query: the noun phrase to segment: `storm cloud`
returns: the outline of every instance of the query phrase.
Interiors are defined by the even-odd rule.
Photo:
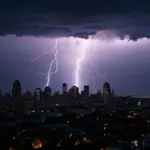
[[[81,1],[77,0],[69,1],[63,0],[65,1],[42,1],[38,0],[36,1],[32,0],[32,1],[27,0],[23,2],[20,2],[16,0],[12,1],[12,2],[8,0],[4,1],[2,0],[0,3],[0,35],[3,36],[13,34],[11,35],[21,36],[28,35],[33,36],[50,37],[54,37],[75,36],[87,38],[89,35],[93,35],[100,31],[107,31],[112,32],[121,38],[124,38],[127,34],[131,40],[136,40],[143,37],[150,38],[150,28],[149,30],[150,22],[150,9],[149,11],[150,2],[147,0],[140,1],[138,0],[112,0],[114,1],[106,0],[95,0]]]

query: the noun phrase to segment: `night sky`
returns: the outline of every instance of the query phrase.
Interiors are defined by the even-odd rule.
[[[69,0],[53,0],[49,1],[43,0],[28,0],[24,1],[10,0],[1,0],[0,3],[0,89],[5,92],[10,92],[11,90],[13,81],[17,79],[21,82],[23,90],[32,90],[37,87],[44,88],[48,80],[47,78],[50,65],[57,50],[57,58],[52,67],[51,72],[58,71],[51,76],[49,84],[52,87],[53,91],[60,90],[62,82],[67,82],[69,86],[76,84],[76,72],[78,60],[82,58],[80,62],[80,68],[78,72],[78,76],[79,80],[77,85],[82,89],[83,85],[87,84],[91,85],[91,91],[95,92],[97,89],[102,88],[103,83],[108,80],[117,94],[146,94],[150,93],[150,38],[150,10],[149,8],[150,4],[149,0],[85,0]]]

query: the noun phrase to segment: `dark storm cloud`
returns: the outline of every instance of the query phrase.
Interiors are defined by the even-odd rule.
[[[127,35],[129,35],[131,39],[135,40],[142,37],[150,37],[150,28],[149,30],[150,22],[150,9],[149,11],[150,2],[147,0],[139,1],[141,0],[112,0],[114,1],[106,0],[99,0],[78,1],[80,0],[64,1],[57,0],[49,1],[41,1],[39,0],[35,1],[31,1],[27,0],[23,2],[15,0],[13,1],[6,0],[0,2],[0,35],[14,34],[18,36],[28,35],[35,36],[76,36],[87,37],[94,34],[98,31],[113,31],[122,38]]]

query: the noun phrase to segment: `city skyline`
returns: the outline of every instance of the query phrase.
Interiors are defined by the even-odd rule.
[[[145,150],[150,149],[150,88],[150,0],[47,0],[0,0],[0,131],[1,135],[0,140],[2,149],[17,150],[31,150],[35,149],[48,150],[52,149],[78,150],[84,149],[101,150],[107,150],[112,149],[121,150],[125,149],[130,150]]]
[[[110,95],[114,97],[125,97],[142,98],[148,98],[150,97],[150,93],[142,94],[137,93],[135,94],[121,94],[114,90],[113,86],[108,82],[104,82],[101,88],[100,88],[95,91],[91,91],[90,89],[91,89],[90,85],[83,85],[82,89],[79,87],[75,85],[68,86],[68,84],[66,83],[62,83],[60,89],[61,90],[57,89],[55,92],[50,86],[45,86],[44,88],[36,87],[33,89],[32,90],[28,89],[24,90],[25,89],[21,87],[23,87],[19,80],[15,80],[12,85],[10,92],[5,92],[1,90],[0,91],[0,96],[13,96],[13,90],[15,91],[17,89],[21,95],[19,96],[22,96],[31,93],[29,94],[34,95],[36,92],[37,90],[37,93],[45,94],[47,93],[48,95],[53,97],[53,96],[57,95],[62,96],[67,94],[69,96],[68,94],[70,93],[71,95],[75,92],[77,97],[80,96],[85,96],[85,92],[87,96],[88,97],[92,96],[101,95],[103,97],[105,95]]]

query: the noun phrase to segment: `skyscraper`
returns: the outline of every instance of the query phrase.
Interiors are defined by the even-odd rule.
[[[44,90],[45,97],[46,96],[51,96],[51,88],[47,86],[46,86]]]
[[[110,89],[110,84],[107,82],[105,82],[103,86],[103,95],[109,95],[111,90]]]
[[[108,82],[105,82],[103,86],[103,93],[104,103],[107,104],[111,94],[111,90],[110,85]]]
[[[26,91],[26,93],[24,95],[25,103],[26,107],[26,111],[28,111],[32,109],[34,104],[34,101],[32,101],[32,95],[30,91]]]
[[[13,84],[12,93],[13,105],[13,109],[16,109],[16,105],[17,105],[19,100],[21,96],[21,85],[19,81],[20,80],[15,80]]]
[[[79,92],[79,88],[75,86],[72,86],[70,90],[69,91],[69,92],[71,96],[71,97],[76,98],[77,97]]]
[[[45,106],[44,107],[50,106],[49,105],[51,101],[50,102],[52,94],[51,92],[51,88],[47,86],[46,86],[44,90],[44,97],[42,101],[43,104],[41,104]]]
[[[90,86],[86,85],[84,87],[84,94],[85,98],[89,97],[89,87]]]
[[[36,104],[37,107],[40,107],[41,103],[41,100],[42,92],[40,88],[36,88],[34,91],[34,100]]]
[[[13,84],[12,95],[13,98],[17,98],[21,96],[21,85],[19,81],[17,80],[15,80]]]
[[[38,100],[38,102],[41,98],[41,89],[40,88],[36,88],[34,91],[34,96],[35,100]]]
[[[63,83],[62,86],[62,93],[65,94],[67,93],[67,83]]]

